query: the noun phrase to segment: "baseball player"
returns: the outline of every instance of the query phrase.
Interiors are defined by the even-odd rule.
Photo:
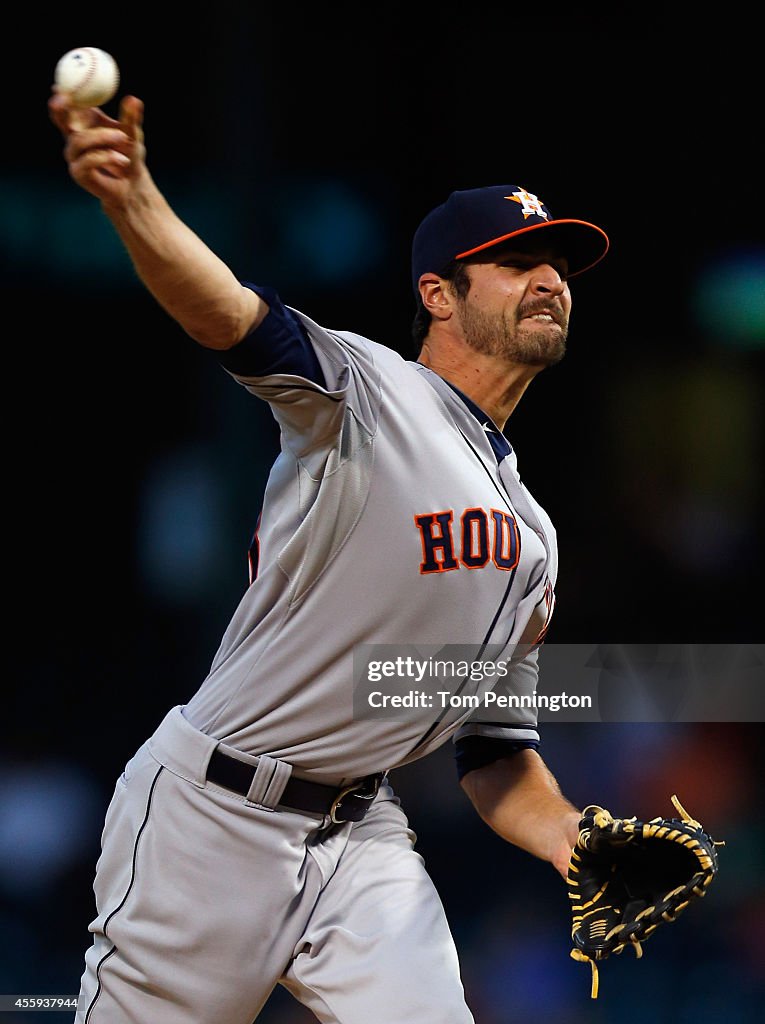
[[[256,539],[250,551],[251,578],[203,680],[189,682],[189,702],[171,709],[125,767],[107,812],[94,886],[96,906],[75,1021],[82,1024],[251,1024],[278,983],[284,986],[321,1021],[342,1024],[469,1024],[473,1019],[464,996],[454,939],[388,774],[452,740],[461,783],[480,816],[507,841],[552,864],[564,878],[581,814],[563,795],[541,757],[535,713],[525,708],[498,720],[486,707],[443,707],[433,699],[408,717],[359,714],[354,704],[354,653],[367,648],[406,651],[458,644],[474,652],[503,651],[513,693],[534,694],[538,652],[552,613],[557,567],[555,530],[522,481],[504,425],[534,375],[563,357],[571,302],[568,280],[603,258],[609,242],[599,227],[577,220],[555,220],[540,199],[516,184],[457,191],[425,217],[416,232],[411,255],[419,356],[412,360],[353,332],[323,328],[264,285],[239,280],[173,212],[146,168],[141,100],[125,96],[116,121],[97,109],[71,110],[62,95],[50,98],[49,114],[65,138],[65,157],[72,179],[99,200],[150,293],[196,342],[210,350],[234,380],[269,405],[280,427],[281,447],[267,483]],[[466,675],[454,692],[477,693],[483,684]]]

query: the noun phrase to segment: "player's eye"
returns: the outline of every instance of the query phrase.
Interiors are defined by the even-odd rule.
[[[564,259],[557,259],[553,258],[545,259],[522,255],[514,255],[501,259],[498,265],[509,270],[515,270],[521,273],[525,273],[544,263],[546,263],[553,267],[560,277],[563,282],[568,278],[568,262]]]

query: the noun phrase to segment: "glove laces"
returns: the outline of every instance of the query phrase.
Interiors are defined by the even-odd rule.
[[[570,955],[573,959],[590,964],[592,976],[591,991],[591,998],[595,1000],[598,996],[599,986],[599,975],[596,960],[588,956],[581,950],[575,948],[571,950]],[[642,947],[640,941],[633,937],[629,937],[629,942],[634,950],[637,959],[641,958],[643,954]],[[619,931],[619,925],[606,934],[606,940],[610,939],[613,935]],[[612,950],[615,954],[620,954],[626,946],[626,942]]]

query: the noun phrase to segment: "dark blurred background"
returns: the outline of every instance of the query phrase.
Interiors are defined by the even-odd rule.
[[[525,481],[558,526],[560,574],[550,642],[750,644],[762,641],[763,389],[765,362],[765,265],[761,53],[743,8],[703,25],[674,13],[560,14],[485,5],[262,5],[220,2],[197,10],[176,6],[12,11],[6,27],[4,147],[0,183],[0,252],[5,325],[7,663],[0,765],[0,993],[76,994],[93,911],[92,881],[104,812],[121,766],[173,705],[186,702],[202,680],[247,579],[246,553],[278,440],[273,417],[199,349],[143,290],[98,203],[69,180],[46,104],[57,58],[72,47],[95,44],[116,56],[125,92],[142,97],[150,168],[173,207],[242,278],[275,285],[285,301],[328,327],[356,330],[409,355],[411,236],[421,217],[456,188],[510,182],[536,193],[557,216],[590,219],[608,231],[613,248],[603,265],[571,283],[574,302],[568,357],[535,381],[507,427]],[[649,943],[639,964],[629,952],[603,966],[599,1000],[589,1000],[590,971],[570,959],[568,906],[561,880],[547,866],[504,844],[480,822],[457,786],[450,745],[393,776],[453,926],[476,1024],[502,1024],[533,1015],[551,1022],[755,1022],[765,995],[765,904],[761,778],[764,733],[760,722],[548,725],[541,750],[570,798],[632,815],[672,814],[672,792],[726,844],[718,880],[703,903]],[[260,1018],[267,1024],[299,1024],[314,1018],[278,990]],[[8,1021],[54,1017],[8,1013]]]

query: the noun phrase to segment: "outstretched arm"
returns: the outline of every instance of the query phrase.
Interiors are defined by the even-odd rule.
[[[119,120],[112,119],[98,108],[73,108],[65,95],[54,92],[48,103],[49,115],[65,139],[64,155],[72,180],[100,200],[103,209],[125,246],[140,279],[164,309],[197,343],[212,349],[228,349],[237,343],[263,320],[269,310],[265,302],[250,289],[242,286],[224,262],[175,214],[153,180],[147,166],[142,124],[144,103],[135,96],[126,96],[121,100]]]
[[[532,749],[522,749],[506,758],[502,758],[467,773],[460,783],[482,819],[505,840],[552,864],[565,880],[572,848],[576,843],[581,812],[562,795],[558,784],[538,753]]]

